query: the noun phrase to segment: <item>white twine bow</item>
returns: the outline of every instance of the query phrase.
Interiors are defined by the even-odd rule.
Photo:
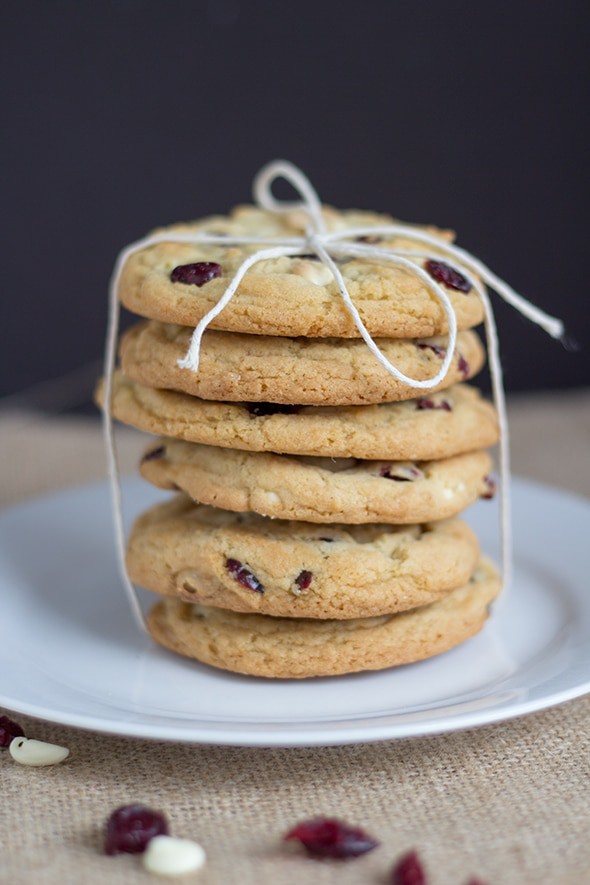
[[[304,237],[250,237],[202,233],[184,234],[167,232],[148,236],[129,245],[118,256],[111,279],[109,293],[109,317],[105,355],[105,379],[103,413],[119,566],[136,621],[143,630],[147,630],[135,588],[129,578],[125,566],[125,542],[121,502],[121,492],[111,413],[112,383],[120,314],[118,290],[123,267],[130,256],[139,250],[164,242],[177,242],[229,246],[257,245],[261,247],[242,262],[219,301],[202,318],[194,330],[187,353],[178,366],[198,373],[202,338],[206,329],[235,296],[241,282],[249,269],[260,261],[304,254],[314,254],[333,274],[341,297],[361,336],[374,356],[387,372],[399,381],[415,389],[433,389],[445,378],[455,355],[457,332],[456,316],[451,301],[441,285],[416,263],[416,259],[449,257],[459,264],[462,273],[482,299],[493,396],[498,415],[500,434],[500,507],[503,569],[505,588],[510,582],[512,560],[510,518],[508,427],[497,331],[490,299],[478,277],[508,303],[554,338],[563,340],[564,329],[562,321],[547,314],[522,297],[469,252],[409,225],[389,224],[351,228],[330,232],[326,230],[319,196],[303,172],[288,161],[275,161],[262,168],[254,180],[254,199],[260,207],[276,214],[285,214],[297,210],[306,214],[308,222]],[[443,306],[448,326],[448,339],[445,355],[438,372],[431,379],[419,380],[405,375],[382,353],[365,326],[348,292],[346,284],[335,259],[344,258],[368,259],[404,268],[417,276]],[[400,237],[417,243],[424,248],[414,250],[380,247],[374,244],[359,242],[359,237]],[[272,195],[272,185],[279,178],[286,179],[301,196],[301,201],[279,201]]]

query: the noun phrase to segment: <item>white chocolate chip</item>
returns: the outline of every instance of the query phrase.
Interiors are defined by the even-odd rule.
[[[387,467],[387,473],[381,475],[394,480],[405,481],[410,481],[423,480],[425,476],[424,472],[414,464],[409,462],[405,463],[401,462],[395,462]]]
[[[187,839],[176,838],[164,835],[159,835],[151,839],[142,857],[143,864],[147,871],[162,876],[175,876],[197,871],[205,865],[206,855],[202,846],[197,843]]]
[[[9,750],[12,757],[15,761],[21,764],[31,766],[44,766],[53,765],[61,762],[69,756],[69,749],[56,745],[32,739],[28,739],[24,737],[15,737],[10,744]]]
[[[301,276],[313,283],[319,285],[325,285],[333,281],[334,277],[330,269],[320,262],[312,261],[304,259],[294,259],[290,272]]]

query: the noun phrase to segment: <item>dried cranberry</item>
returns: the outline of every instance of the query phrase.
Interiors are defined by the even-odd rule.
[[[366,235],[364,236],[360,236],[356,238],[356,241],[371,245],[375,245],[383,241],[383,237],[378,235]]]
[[[144,851],[150,840],[156,836],[169,834],[167,820],[161,812],[153,810],[141,804],[126,805],[115,810],[108,819],[106,828],[105,851],[106,855],[115,855],[121,853],[140,853]]]
[[[301,822],[284,836],[284,840],[297,840],[302,844],[310,856],[318,858],[328,858],[345,859],[362,855],[374,849],[379,843],[361,829],[351,827],[339,820],[328,818],[317,818]]]
[[[14,721],[3,715],[0,718],[0,747],[7,748],[15,737],[24,737],[25,733],[21,726]]]
[[[464,378],[468,377],[470,373],[470,368],[468,363],[466,359],[460,354],[458,356],[458,369],[461,374]]]
[[[141,461],[142,464],[148,461],[160,459],[164,457],[165,453],[165,446],[160,446],[145,453]]]
[[[297,413],[301,407],[296,405],[281,404],[267,403],[261,402],[259,403],[250,403],[246,404],[246,407],[251,416],[256,417],[278,414],[288,414]]]
[[[467,293],[471,291],[472,286],[468,279],[458,271],[449,265],[441,261],[433,260],[428,260],[425,264],[426,270],[432,278],[450,288]]]
[[[264,587],[251,571],[244,566],[240,561],[232,558],[228,558],[225,563],[225,567],[241,585],[256,592],[263,593]]]
[[[170,278],[172,282],[179,282],[187,284],[201,286],[214,278],[222,276],[222,267],[217,262],[197,262],[175,267],[170,274]]]
[[[490,500],[493,499],[496,493],[496,483],[494,479],[489,476],[484,476],[484,482],[486,486],[486,491],[481,496],[482,498]]]
[[[451,412],[452,408],[449,402],[445,400],[438,402],[426,397],[416,399],[416,409],[419,410],[436,409]]]
[[[424,342],[420,342],[416,345],[421,349],[429,349],[433,351],[439,358],[444,359],[446,352],[445,348],[438,345],[433,344]]]
[[[302,590],[306,589],[310,586],[312,579],[313,575],[311,571],[306,570],[302,570],[299,574],[295,580],[295,584]]]
[[[393,869],[390,881],[391,885],[426,885],[427,880],[421,863],[416,852],[412,851],[403,856],[396,864]]]

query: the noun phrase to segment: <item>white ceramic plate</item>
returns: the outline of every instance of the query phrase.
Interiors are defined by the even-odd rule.
[[[590,691],[590,595],[588,591],[590,501],[524,480],[515,480],[513,489],[515,534],[515,572],[512,590],[478,637],[434,659],[388,671],[300,681],[272,681],[229,674],[180,658],[159,648],[135,628],[116,570],[108,493],[105,485],[81,487],[29,502],[0,514],[0,585],[2,592],[0,659],[0,706],[56,722],[122,735],[190,742],[263,746],[322,745],[395,738],[449,731],[494,722],[538,710]],[[498,556],[496,502],[480,502],[467,513],[487,552]],[[124,483],[125,506],[130,518],[162,495],[135,478]],[[154,600],[146,593],[146,606]]]

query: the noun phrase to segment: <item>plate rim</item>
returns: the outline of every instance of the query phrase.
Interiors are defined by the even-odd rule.
[[[433,718],[423,721],[391,723],[390,719],[400,715],[399,711],[380,717],[386,720],[381,725],[369,716],[355,722],[344,715],[331,724],[324,722],[316,730],[306,721],[301,727],[294,723],[256,723],[256,727],[244,732],[247,722],[235,723],[237,733],[223,725],[208,726],[198,718],[180,732],[178,726],[138,719],[117,721],[99,717],[95,714],[75,713],[21,700],[0,690],[0,705],[9,711],[52,723],[107,735],[157,741],[220,746],[253,747],[306,747],[344,745],[421,737],[465,730],[511,720],[562,704],[590,693],[590,669],[586,678],[574,685],[507,706],[503,704],[484,710],[474,710],[447,717],[433,713]],[[38,507],[41,503],[78,495],[103,493],[108,488],[105,479],[90,483],[73,485],[21,501],[0,510],[0,522]],[[512,491],[517,487],[590,508],[590,498],[573,491],[519,476],[512,476]],[[134,474],[123,479],[124,486],[140,481]],[[344,731],[343,723],[352,723]]]

